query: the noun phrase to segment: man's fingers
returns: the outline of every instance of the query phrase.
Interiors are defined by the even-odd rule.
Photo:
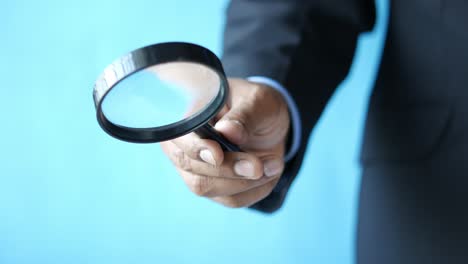
[[[177,168],[194,174],[212,177],[246,179],[258,179],[262,177],[266,171],[263,162],[257,157],[251,154],[239,152],[230,152],[224,153],[224,157],[223,161],[220,165],[215,166],[191,157],[181,149],[174,145],[169,152],[169,157]],[[269,177],[272,174],[268,174]]]
[[[274,181],[279,178],[284,167],[284,163],[279,159],[269,157],[265,160],[260,160],[257,156],[247,153],[237,153],[231,152],[225,153],[224,160],[222,164],[218,166],[214,166],[196,159],[193,159],[180,149],[171,141],[163,143],[163,148],[175,165],[179,173],[190,190],[199,196],[210,197],[230,196],[250,190]]]
[[[214,166],[220,165],[223,161],[224,157],[224,153],[219,144],[215,141],[207,139],[203,139],[199,138],[195,133],[191,133],[189,134],[175,139],[171,141],[173,143],[189,157],[192,159],[199,160],[205,162]]]
[[[224,205],[231,208],[238,208],[247,207],[252,205],[263,199],[269,195],[278,182],[279,178],[274,178],[274,179],[264,184],[246,191],[241,193],[239,193],[229,196],[220,197],[216,197],[210,198],[215,201]]]
[[[221,197],[234,195],[245,192],[258,187],[269,183],[276,180],[278,178],[272,178],[264,177],[258,180],[240,179],[234,179],[214,177],[199,175],[179,169],[178,168],[179,173],[182,177],[184,181],[189,188],[192,192],[199,196],[208,197]]]

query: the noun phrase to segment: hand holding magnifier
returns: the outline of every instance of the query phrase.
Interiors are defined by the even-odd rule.
[[[95,84],[93,96],[97,112],[97,118],[102,129],[110,135],[121,140],[138,143],[152,143],[170,140],[194,132],[204,138],[209,138],[217,141],[225,151],[241,152],[240,149],[214,130],[208,122],[221,110],[229,93],[228,83],[220,61],[212,52],[200,46],[188,43],[173,42],[152,45],[133,51],[117,60],[106,68]]]

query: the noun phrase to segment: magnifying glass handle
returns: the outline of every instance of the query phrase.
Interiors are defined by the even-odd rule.
[[[221,146],[224,151],[233,152],[242,152],[242,150],[237,146],[233,144],[222,135],[215,130],[210,124],[206,123],[206,124],[196,130],[195,133],[199,135],[199,136],[203,138],[212,139],[218,142]]]

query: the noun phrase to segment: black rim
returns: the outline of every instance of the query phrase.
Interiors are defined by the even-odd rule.
[[[115,61],[105,69],[103,73],[96,82],[93,91],[93,96],[95,105],[97,112],[97,120],[102,129],[110,135],[118,139],[130,142],[139,143],[150,143],[159,142],[176,138],[191,132],[202,126],[215,116],[221,109],[228,93],[228,83],[221,63],[217,56],[209,50],[201,46],[189,43],[177,42],[168,42],[147,46],[131,52]],[[210,104],[192,116],[181,121],[164,126],[152,128],[138,128],[138,129],[117,125],[109,121],[102,112],[102,101],[113,87],[129,76],[146,68],[159,64],[169,62],[191,62],[201,64],[210,68],[218,74],[221,86],[217,95]]]

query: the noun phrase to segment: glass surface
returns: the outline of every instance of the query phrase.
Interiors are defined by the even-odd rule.
[[[199,64],[186,62],[173,62],[156,65],[135,73],[118,83],[106,96],[103,100],[102,107],[103,112],[109,121],[117,125],[135,128],[150,128],[163,126],[178,122],[197,113],[211,103],[218,93],[220,88],[221,83],[218,74],[210,68]]]

